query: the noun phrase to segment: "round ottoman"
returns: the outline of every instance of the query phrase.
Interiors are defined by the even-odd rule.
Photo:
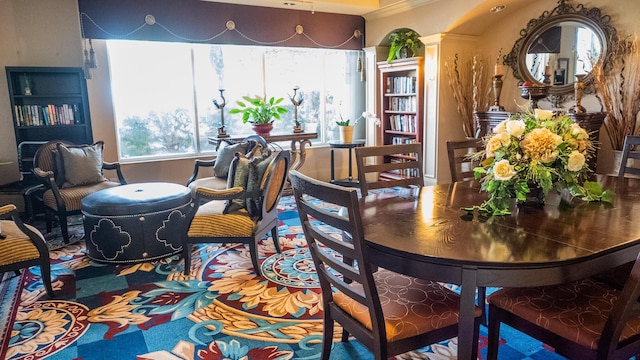
[[[114,263],[122,263],[147,261],[161,258],[181,252],[182,242],[187,233],[189,216],[194,207],[192,201],[190,189],[179,184],[156,182],[124,185],[102,190],[86,196],[82,201],[82,209],[87,253],[90,258],[99,261]]]

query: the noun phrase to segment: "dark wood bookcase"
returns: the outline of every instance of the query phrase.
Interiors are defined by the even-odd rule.
[[[423,142],[424,106],[424,57],[414,57],[405,59],[394,60],[389,63],[385,61],[377,63],[380,79],[380,109],[382,129],[381,134],[381,145]],[[392,156],[386,156],[383,162],[402,161],[408,156],[399,154]],[[384,173],[379,175],[383,177],[396,178],[401,175]]]
[[[19,166],[22,181],[27,182],[33,176],[31,172],[33,156],[40,144],[52,140],[64,140],[77,144],[93,143],[93,140],[86,83],[83,68],[69,67],[6,67],[6,72],[18,154]]]

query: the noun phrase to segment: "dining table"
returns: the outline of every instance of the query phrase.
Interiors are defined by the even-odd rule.
[[[458,339],[458,359],[471,359],[473,344],[475,295],[477,287],[533,287],[557,284],[583,279],[634,260],[640,250],[640,179],[620,179],[609,176],[597,176],[604,188],[614,192],[613,202],[587,201],[571,196],[567,190],[552,189],[545,197],[542,205],[522,205],[513,200],[509,215],[491,216],[473,207],[481,204],[488,196],[477,180],[379,192],[359,199],[368,255],[372,264],[406,275],[460,286],[460,305]]]

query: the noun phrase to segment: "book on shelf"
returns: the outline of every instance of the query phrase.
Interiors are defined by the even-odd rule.
[[[69,125],[79,124],[81,123],[78,105],[76,104],[68,104],[56,105],[50,104],[48,105],[15,105],[14,109],[16,125],[20,127],[29,126]]]
[[[390,115],[389,118],[390,130],[394,131],[407,132],[416,132],[416,116],[407,114],[399,114],[397,115]]]
[[[393,94],[411,94],[416,93],[416,86],[417,78],[414,76],[396,76],[398,77],[389,76],[386,80],[386,93]]]

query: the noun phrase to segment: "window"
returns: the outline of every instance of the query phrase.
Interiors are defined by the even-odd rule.
[[[358,52],[341,50],[173,43],[137,41],[107,40],[110,67],[112,93],[115,110],[119,155],[122,162],[190,156],[214,152],[214,146],[208,143],[208,138],[216,134],[221,120],[221,110],[213,103],[224,104],[225,129],[233,136],[252,134],[251,124],[244,124],[240,115],[232,115],[227,112],[244,96],[265,96],[285,99],[282,103],[289,111],[281,121],[275,121],[273,133],[291,133],[295,122],[295,110],[290,98],[295,86],[299,87],[295,100],[303,99],[298,109],[298,118],[306,132],[319,132],[319,139],[315,142],[324,142],[338,138],[336,120],[341,113],[344,118],[357,118],[364,108],[364,85],[357,70]],[[219,89],[224,89],[224,100]]]

